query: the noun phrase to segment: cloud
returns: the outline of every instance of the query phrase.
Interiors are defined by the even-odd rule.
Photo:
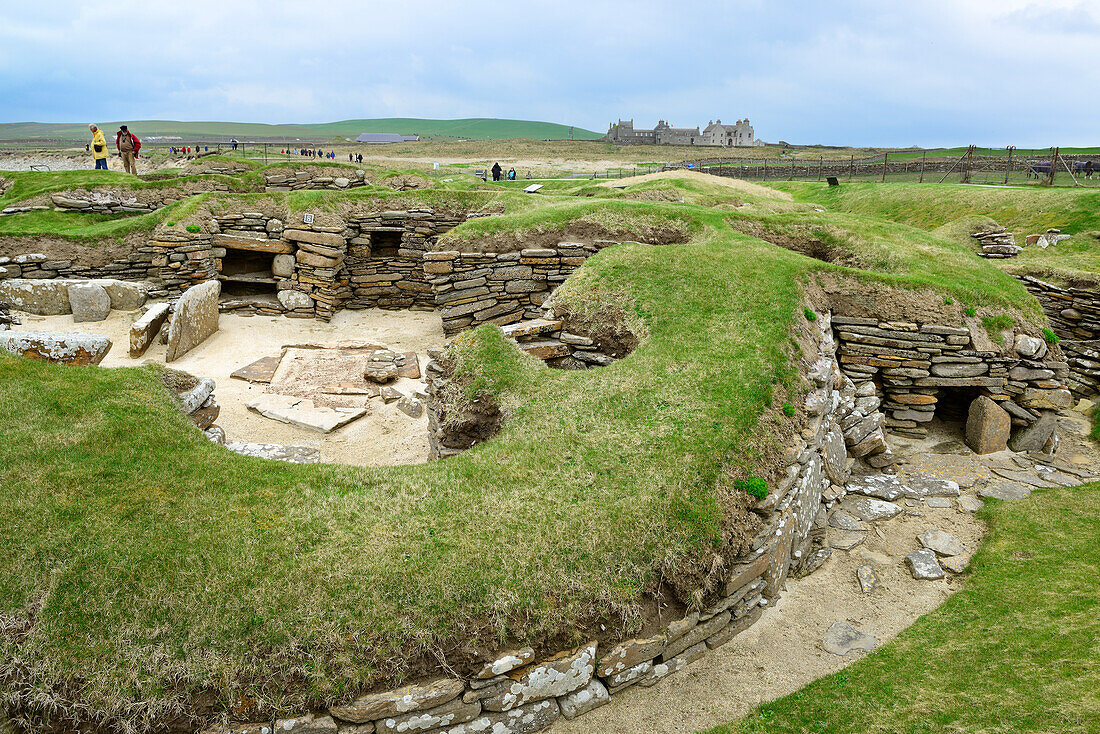
[[[933,0],[919,4],[840,0],[831,3],[750,1],[709,6],[679,6],[665,2],[558,1],[550,3],[428,1],[414,7],[338,0],[321,4],[194,0],[186,5],[123,1],[101,4],[62,2],[6,4],[0,8],[0,112],[2,120],[81,121],[87,119],[224,119],[269,122],[314,122],[361,117],[501,117],[552,120],[599,130],[621,115],[647,126],[662,117],[687,126],[748,116],[763,139],[862,145],[952,144],[1093,145],[1100,67],[1089,61],[1100,44],[1100,11],[1095,4],[1065,0],[970,0],[964,3]]]

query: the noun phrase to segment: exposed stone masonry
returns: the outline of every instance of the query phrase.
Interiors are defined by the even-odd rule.
[[[869,319],[836,316],[833,321],[839,343],[840,364],[847,375],[854,380],[874,382],[886,416],[885,427],[893,433],[922,438],[947,389],[963,390],[967,405],[977,396],[986,396],[1007,413],[1017,433],[1054,411],[1070,407],[1072,400],[1063,380],[1067,377],[1069,364],[1050,355],[1048,345],[1041,339],[1018,333],[1009,354],[972,349],[970,329],[936,324],[890,323]]]
[[[764,525],[745,556],[735,559],[715,591],[683,617],[671,620],[655,634],[605,645],[592,641],[554,655],[538,657],[531,648],[500,651],[467,678],[443,678],[366,695],[324,711],[291,718],[211,730],[220,734],[243,731],[332,732],[351,730],[359,732],[419,731],[432,734],[527,733],[545,730],[561,717],[571,719],[612,702],[616,695],[633,686],[649,687],[680,671],[749,628],[781,594],[788,574],[807,574],[820,566],[832,551],[824,543],[830,513],[848,492],[849,465],[841,426],[848,421],[874,419],[878,403],[859,399],[862,388],[842,373],[835,359],[836,346],[827,314],[818,320],[820,345],[805,368],[812,387],[805,400],[806,426],[785,453],[785,467],[765,498],[754,506]]]
[[[1058,286],[1031,276],[1023,276],[1021,279],[1030,292],[1036,296],[1043,308],[1056,334],[1061,338],[1060,347],[1066,356],[1070,371],[1065,378],[1066,384],[1075,395],[1082,398],[1094,397],[1100,390],[1100,287]]]

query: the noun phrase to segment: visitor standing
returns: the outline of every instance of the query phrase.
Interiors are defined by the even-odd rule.
[[[108,152],[105,138],[101,130],[94,124],[90,124],[89,129],[93,135],[93,139],[91,145],[95,169],[107,170],[107,162]]]
[[[136,165],[136,161],[140,148],[140,141],[128,129],[126,125],[121,125],[116,137],[116,146],[122,158],[125,171],[134,175],[137,175]]]
[[[516,172],[514,168],[510,168],[507,175],[508,180],[516,180]]]
[[[236,151],[238,147],[238,141],[234,138],[235,139],[231,139],[230,143],[231,145],[232,151]]]
[[[502,168],[498,162],[495,162],[491,170],[493,181],[500,181],[502,173]]]

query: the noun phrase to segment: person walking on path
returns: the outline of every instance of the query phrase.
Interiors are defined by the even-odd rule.
[[[89,130],[93,133],[93,138],[91,146],[95,165],[95,169],[107,170],[107,160],[108,154],[106,142],[103,132],[94,124],[89,124]]]
[[[502,168],[498,162],[495,162],[491,170],[493,181],[501,181]]]
[[[120,129],[116,135],[116,146],[122,158],[125,171],[137,176],[136,164],[136,160],[141,144],[137,137],[130,133],[126,125],[121,125]]]

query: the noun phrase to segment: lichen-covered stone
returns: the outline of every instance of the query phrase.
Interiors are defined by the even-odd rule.
[[[590,642],[575,650],[559,654],[548,660],[509,672],[510,681],[500,684],[493,695],[482,700],[483,708],[487,711],[503,712],[528,703],[567,694],[584,687],[591,681],[595,668],[596,642]]]
[[[530,662],[534,657],[534,650],[528,647],[518,649],[505,652],[501,654],[496,659],[485,664],[475,677],[479,679],[489,679],[509,672]]]
[[[593,679],[586,687],[562,697],[558,700],[561,712],[566,719],[570,720],[609,703],[611,699],[607,689],[599,680]]]
[[[375,721],[376,732],[423,732],[470,722],[481,714],[482,708],[480,702],[466,703],[459,697],[442,705],[426,710],[388,717]]]
[[[370,694],[358,698],[349,704],[332,707],[330,711],[336,718],[354,723],[372,721],[437,707],[458,697],[464,689],[463,681],[455,679],[440,679],[427,683],[411,685],[385,692]]]
[[[981,395],[970,404],[965,431],[965,439],[968,446],[978,454],[991,453],[1004,450],[1007,446],[1011,428],[1011,416],[989,397]]]
[[[168,351],[166,357],[167,362],[175,361],[199,345],[218,330],[219,322],[218,300],[220,293],[220,281],[208,281],[188,289],[177,303],[168,332]]]
[[[626,640],[613,647],[609,652],[600,659],[596,672],[599,677],[608,677],[656,657],[664,650],[667,640],[666,635],[660,634],[652,637],[644,638],[637,638]]]
[[[75,333],[4,331],[0,333],[0,350],[32,359],[70,365],[97,365],[102,361],[112,346],[112,341],[105,336]]]

